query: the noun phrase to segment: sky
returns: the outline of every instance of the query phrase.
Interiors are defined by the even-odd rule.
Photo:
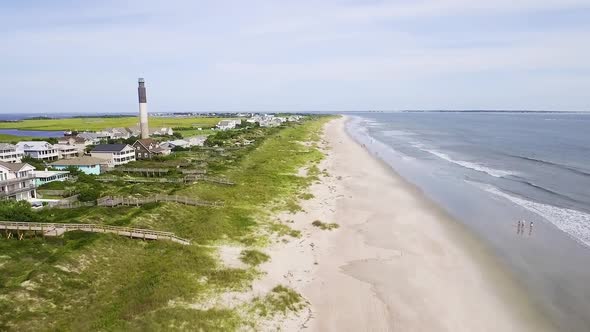
[[[54,114],[76,112],[95,113],[132,112],[137,110],[137,77],[145,77],[149,112],[232,111],[342,111],[428,109],[479,109],[579,111],[590,110],[590,0],[275,0],[218,0],[212,1],[166,0],[113,0],[91,1],[57,0],[0,0],[0,113],[41,113]]]

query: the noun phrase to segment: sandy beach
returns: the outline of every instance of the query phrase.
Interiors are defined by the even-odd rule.
[[[286,284],[302,293],[310,303],[309,309],[299,315],[277,323],[284,330],[341,331],[555,331],[551,324],[528,298],[522,287],[505,270],[484,245],[460,224],[450,218],[421,194],[416,188],[406,182],[349,137],[345,130],[345,117],[326,124],[322,145],[327,155],[320,168],[330,174],[310,188],[315,198],[301,202],[305,212],[281,215],[280,219],[302,232],[304,237],[286,244],[281,243],[270,249],[273,260],[262,267],[268,274],[254,287],[263,291],[278,282]],[[338,223],[340,227],[335,230],[322,230],[310,224],[315,220]]]

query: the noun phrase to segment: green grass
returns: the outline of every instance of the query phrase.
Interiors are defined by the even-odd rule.
[[[307,304],[301,295],[291,289],[281,285],[278,285],[272,289],[272,291],[267,295],[261,298],[257,298],[253,301],[253,305],[251,311],[256,314],[263,317],[275,315],[279,313],[285,314],[290,311],[298,311],[304,308]]]
[[[195,129],[182,129],[180,130],[175,130],[175,132],[179,132],[183,137],[199,136],[204,135],[210,135],[214,133],[214,130],[208,129],[201,130]]]
[[[319,228],[323,230],[330,230],[339,228],[339,225],[335,223],[325,223],[318,220],[314,220],[316,221],[312,222],[312,225]]]
[[[235,187],[205,183],[183,186],[143,185],[139,186],[122,183],[98,184],[87,178],[72,187],[85,186],[99,189],[103,193],[143,195],[158,191],[171,192],[205,200],[223,200],[227,205],[222,208],[193,207],[168,203],[139,207],[58,209],[44,209],[34,214],[35,219],[48,222],[82,222],[146,228],[173,232],[182,237],[190,239],[193,245],[187,246],[163,241],[147,242],[109,235],[78,233],[66,233],[63,238],[34,238],[30,233],[25,241],[0,239],[0,330],[37,331],[55,330],[64,331],[104,330],[109,331],[177,330],[230,331],[254,324],[255,318],[242,316],[237,311],[221,308],[202,310],[170,303],[200,303],[212,295],[228,291],[245,291],[259,274],[254,268],[242,269],[227,268],[219,263],[212,249],[198,245],[241,241],[245,246],[265,244],[268,233],[282,233],[293,236],[298,235],[287,226],[279,227],[272,217],[275,212],[290,209],[297,198],[314,181],[312,177],[304,178],[295,175],[300,167],[318,162],[324,156],[316,149],[297,143],[317,137],[325,118],[281,129],[244,131],[243,135],[257,135],[257,142],[251,146],[223,152],[200,151],[183,154],[188,158],[200,156],[207,160],[209,173],[236,181]],[[301,299],[289,290],[278,288],[264,301],[267,315],[300,308]],[[263,256],[249,252],[246,259],[253,263],[264,260]]]
[[[27,141],[31,140],[36,137],[25,136],[21,136],[6,134],[0,134],[0,143],[16,143],[20,141]]]
[[[16,122],[0,122],[0,128],[7,129],[38,130],[61,130],[96,131],[112,127],[130,127],[138,124],[138,117],[111,117],[98,118],[77,118],[55,119],[46,119],[24,120]],[[151,128],[164,127],[197,127],[208,128],[213,127],[222,119],[214,117],[193,117],[189,118],[161,117],[149,117],[149,123]]]
[[[250,265],[255,266],[259,265],[270,260],[270,256],[267,255],[257,250],[243,250],[240,255],[240,260],[245,263]]]

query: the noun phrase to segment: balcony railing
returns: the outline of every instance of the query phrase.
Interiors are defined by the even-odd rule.
[[[14,188],[11,189],[7,187],[6,191],[0,191],[0,197],[4,197],[14,195],[19,193],[24,192],[30,191],[35,189],[37,187],[33,184],[30,184],[24,187]]]
[[[27,180],[31,180],[35,179],[35,175],[33,174],[28,174],[22,177],[15,178],[3,180],[0,180],[0,186],[6,186],[11,184],[16,183],[22,182]]]

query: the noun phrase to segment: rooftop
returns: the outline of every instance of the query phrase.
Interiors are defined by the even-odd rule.
[[[60,160],[50,163],[50,165],[55,166],[90,166],[102,164],[104,164],[107,162],[103,159],[97,158],[89,156],[84,156],[80,157]]]
[[[63,174],[67,174],[70,172],[68,171],[50,171],[44,170],[46,171],[34,171],[35,176],[38,178],[46,178],[57,175]]]
[[[125,144],[100,144],[102,145],[98,145],[90,152],[119,152],[126,148],[129,145]]]
[[[52,148],[52,145],[45,141],[22,141],[17,143],[17,147],[21,149],[39,151],[50,149]]]
[[[20,171],[23,167],[28,166],[32,167],[31,165],[24,163],[11,163],[0,161],[0,167],[3,167],[10,170],[10,171],[15,172]]]

